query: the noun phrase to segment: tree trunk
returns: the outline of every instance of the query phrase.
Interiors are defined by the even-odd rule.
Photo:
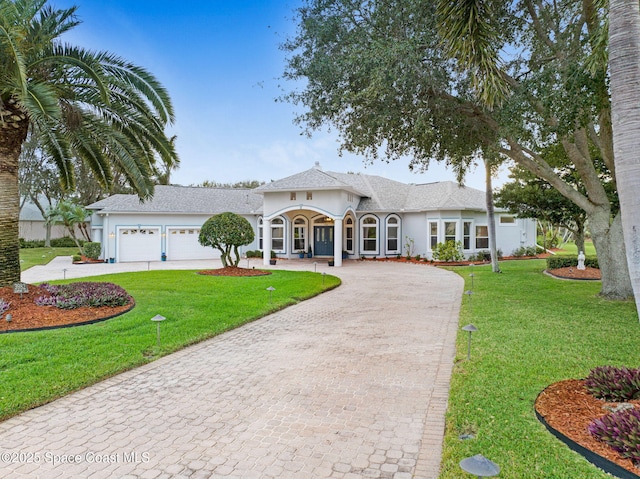
[[[492,269],[492,272],[497,273],[501,272],[498,261],[496,241],[496,233],[493,194],[492,189],[491,167],[489,162],[485,160],[486,203],[488,226],[489,243]]]
[[[588,219],[602,277],[602,288],[599,294],[607,299],[622,300],[634,296],[629,276],[625,252],[623,246],[622,216],[618,213],[610,224],[608,211],[601,211],[597,214],[589,215]]]
[[[580,221],[576,221],[576,229],[574,233],[574,241],[577,247],[578,254],[581,251],[585,252],[585,235],[584,222]]]
[[[640,8],[638,0],[611,0],[609,10],[609,57],[614,155],[617,188],[620,204],[626,257],[637,308],[640,312],[640,196],[638,192],[640,185],[640,163],[637,156],[640,149],[640,108],[637,103],[640,96]],[[622,250],[622,238],[616,246]]]
[[[22,144],[26,137],[28,129],[28,120],[24,114],[18,110],[12,102],[8,102],[0,112],[4,118],[0,125],[0,286],[8,286],[20,281],[19,240],[19,225],[20,197],[18,183],[18,161]]]

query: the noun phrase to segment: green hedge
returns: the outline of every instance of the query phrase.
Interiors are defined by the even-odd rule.
[[[578,261],[577,256],[551,256],[547,258],[547,269],[556,269],[566,267],[577,267]],[[587,256],[585,259],[585,266],[587,266],[599,269],[598,261],[596,256]]]
[[[83,247],[85,256],[91,259],[95,260],[99,258],[101,251],[101,243],[97,242],[86,242]]]
[[[45,247],[45,240],[25,240],[24,238],[20,238],[20,248],[24,249],[35,248],[40,248]],[[73,239],[69,237],[64,237],[62,238],[51,239],[51,247],[75,247],[76,245]],[[79,240],[81,246],[85,241]]]

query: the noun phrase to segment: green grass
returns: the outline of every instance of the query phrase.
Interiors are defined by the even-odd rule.
[[[48,264],[55,256],[70,256],[78,254],[78,247],[50,247],[48,248],[25,248],[20,250],[20,260],[21,270],[23,271],[33,266],[37,265]]]
[[[472,337],[471,361],[466,361],[468,333],[460,331],[457,340],[457,359],[452,380],[441,479],[466,478],[458,463],[465,457],[482,454],[501,466],[501,479],[545,478],[588,479],[609,477],[553,437],[537,420],[534,413],[534,402],[538,394],[548,385],[564,379],[585,377],[591,368],[605,364],[638,366],[638,344],[640,330],[634,302],[609,302],[596,297],[601,283],[557,280],[542,274],[545,264],[544,260],[501,262],[502,274],[492,273],[489,266],[453,269],[465,279],[465,290],[471,290],[470,272],[474,273],[474,294],[463,298],[460,327],[472,322],[479,330]],[[460,440],[459,434],[473,433],[476,439]]]
[[[256,277],[220,277],[199,275],[194,271],[152,271],[146,272],[117,274],[83,279],[116,283],[125,288],[136,300],[136,307],[127,314],[96,324],[47,331],[0,334],[0,375],[0,420],[142,364],[238,326],[339,285],[340,280],[333,276],[307,272],[273,271],[272,275]],[[167,318],[161,325],[161,347],[157,349],[156,326],[150,319],[159,313]],[[270,285],[274,287],[271,302],[267,289]]]
[[[562,245],[561,251],[558,251],[557,254],[564,255],[570,255],[577,256],[579,252],[574,242],[569,242]],[[596,256],[596,251],[594,246],[591,241],[585,241],[585,249],[584,254],[587,256]]]

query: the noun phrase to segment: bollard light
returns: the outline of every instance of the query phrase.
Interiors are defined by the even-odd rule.
[[[274,290],[275,292],[275,288],[272,286],[271,286],[267,288],[267,291],[269,291],[270,305],[272,302],[272,295]]]
[[[67,268],[63,269],[63,279],[66,279],[66,273],[67,269],[65,269]]]
[[[160,346],[160,322],[164,321],[166,318],[163,316],[158,314],[152,318],[151,317],[151,321],[156,322],[157,326],[157,343],[158,349]]]
[[[468,347],[467,360],[470,360],[471,340],[472,333],[478,331],[478,330],[473,324],[469,324],[461,328],[463,331],[467,331],[469,332],[468,343]]]
[[[150,269],[150,261],[147,261],[148,265],[148,272]]]
[[[317,264],[319,263],[315,262],[313,263],[314,265],[314,272],[317,272]]]
[[[499,466],[480,454],[464,459],[459,463],[462,470],[476,476],[479,478],[484,477],[492,477],[498,475],[500,471],[500,467]]]
[[[470,273],[469,276],[470,278],[471,276],[471,289],[473,289],[474,285],[474,275],[475,277],[474,273]]]
[[[472,304],[471,300],[473,293],[473,291],[472,290],[468,290],[463,293],[467,295],[469,299],[470,311],[472,311]]]

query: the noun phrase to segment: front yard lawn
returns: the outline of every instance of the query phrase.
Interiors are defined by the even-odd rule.
[[[2,376],[0,383],[0,421],[6,418],[155,359],[316,295],[339,285],[340,280],[333,276],[307,272],[273,271],[273,275],[254,277],[223,277],[199,275],[194,271],[149,271],[99,276],[82,280],[111,282],[121,286],[136,299],[136,307],[124,315],[96,324],[47,331],[0,334],[0,369]],[[157,349],[156,326],[150,319],[158,314],[168,318],[161,324],[161,347]],[[271,301],[268,289],[271,285],[274,289]]]
[[[20,251],[20,262],[21,270],[23,271],[33,266],[37,265],[48,264],[55,256],[72,256],[78,254],[79,252],[77,247],[44,247],[40,248],[22,248]]]
[[[471,290],[470,272],[474,274],[473,295],[464,295],[459,327],[472,323],[480,330],[472,336],[471,361],[466,361],[468,333],[459,330],[457,346],[457,358],[451,385],[441,479],[466,478],[458,463],[466,457],[481,454],[501,466],[500,479],[602,479],[609,477],[551,435],[535,417],[534,402],[538,394],[549,385],[560,380],[586,377],[592,368],[603,365],[638,367],[638,347],[640,331],[634,302],[607,302],[597,296],[601,286],[599,282],[561,281],[544,275],[545,260],[501,261],[502,274],[492,273],[489,265],[453,269],[466,280],[465,291]],[[460,440],[460,435],[473,434],[473,439]]]

